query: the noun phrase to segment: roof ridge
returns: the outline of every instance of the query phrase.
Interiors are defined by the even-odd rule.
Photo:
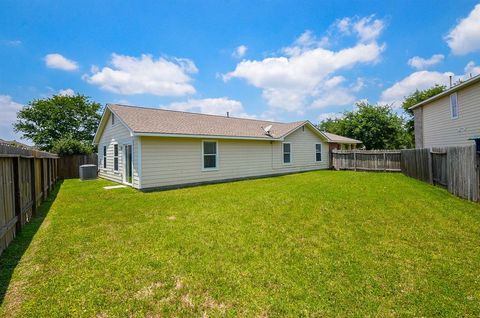
[[[306,120],[297,121],[291,122],[282,122],[267,120],[256,119],[231,116],[227,117],[223,115],[206,114],[202,113],[184,111],[161,108],[148,107],[133,105],[129,105],[113,103],[107,103],[107,108],[109,105],[113,106],[117,106],[131,108],[136,108],[150,110],[159,111],[163,111],[181,113],[197,115],[214,117],[223,118],[230,118],[242,120],[254,121],[265,122],[275,124],[293,124],[306,122]]]

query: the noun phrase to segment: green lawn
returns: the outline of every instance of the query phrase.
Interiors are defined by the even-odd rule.
[[[480,206],[449,195],[446,191],[397,174],[322,171],[271,178],[151,193],[144,193],[131,189],[103,190],[112,182],[67,180],[60,187],[57,196],[42,207],[41,216],[28,225],[18,238],[0,258],[0,316],[35,317],[80,316],[95,317],[236,316],[276,317],[281,316],[471,316],[480,317]]]

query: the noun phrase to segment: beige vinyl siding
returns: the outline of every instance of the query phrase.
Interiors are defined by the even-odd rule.
[[[110,112],[105,116],[108,116],[107,120],[98,144],[98,156],[99,160],[98,164],[100,177],[121,183],[123,183],[124,167],[124,144],[131,143],[133,146],[133,186],[139,189],[138,166],[138,156],[136,150],[138,146],[138,139],[132,138],[129,131],[125,126],[117,117],[113,126],[111,123],[111,115]],[[114,144],[118,143],[118,171],[114,171]],[[103,146],[107,146],[107,168],[103,169]]]
[[[429,148],[431,147],[454,146],[468,145],[474,142],[468,138],[480,135],[480,82],[457,91],[458,114],[458,118],[452,120],[450,105],[450,96],[446,96],[429,104],[423,106],[423,147]]]
[[[304,131],[300,128],[286,138],[285,142],[290,142],[292,146],[292,164],[283,164],[282,141],[233,140],[229,139],[206,139],[218,141],[218,169],[214,170],[204,171],[202,163],[202,138],[142,137],[142,188],[147,188],[238,178],[328,168],[328,144],[321,141],[317,134],[306,127]],[[322,162],[315,162],[315,143],[322,143]]]

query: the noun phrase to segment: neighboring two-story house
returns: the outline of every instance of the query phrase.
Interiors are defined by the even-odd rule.
[[[474,143],[473,139],[480,136],[480,74],[448,89],[441,93],[411,107],[414,113],[415,141],[416,148],[425,148],[469,145]]]

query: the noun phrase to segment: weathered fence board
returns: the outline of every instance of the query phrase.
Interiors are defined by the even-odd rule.
[[[44,198],[47,192],[52,189],[56,181],[57,175],[55,171],[57,156],[49,153],[23,148],[17,147],[7,144],[0,143],[0,254],[2,253],[25,223],[29,222],[37,207]],[[49,166],[44,163],[50,162]]]
[[[383,171],[401,171],[401,155],[400,151],[382,150],[332,150],[332,165],[334,169],[338,170]]]
[[[97,165],[98,163],[97,154],[92,154],[90,155],[76,155],[66,156],[60,157],[57,163],[58,165],[58,177],[61,179],[79,178],[79,166],[86,164],[93,164]]]
[[[423,149],[410,149],[401,151],[402,163],[402,170],[405,175],[430,183],[445,186],[449,192],[457,196],[473,201],[480,201],[480,178],[479,174],[480,156],[476,151],[475,145],[469,146]]]

